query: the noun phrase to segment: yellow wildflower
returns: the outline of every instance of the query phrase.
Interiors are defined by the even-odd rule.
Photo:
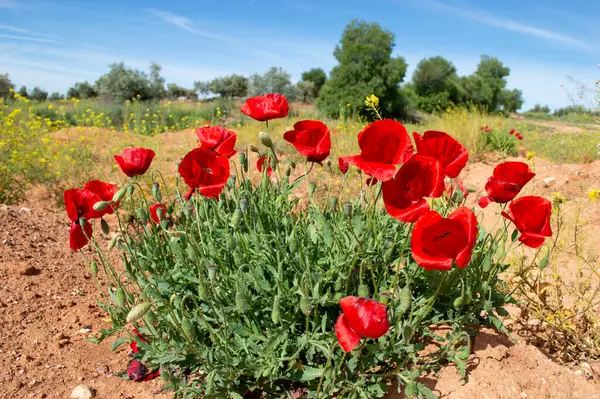
[[[600,200],[600,189],[596,188],[594,189],[589,191],[588,194],[588,198],[592,201],[596,201]]]
[[[526,155],[526,160],[529,161],[533,161],[535,157],[536,153],[532,151],[528,151]]]
[[[366,107],[373,108],[377,108],[379,104],[379,98],[373,94],[370,94],[372,95],[366,97],[365,102],[364,101]]]

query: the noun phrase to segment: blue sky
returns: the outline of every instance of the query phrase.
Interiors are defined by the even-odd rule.
[[[510,67],[509,87],[523,89],[526,109],[536,103],[547,104],[554,108],[570,104],[567,75],[592,85],[600,76],[600,22],[600,2],[595,0],[506,0],[502,1],[416,0],[194,0],[176,1],[62,0],[58,1],[0,0],[0,73],[8,72],[15,85],[40,86],[49,91],[64,91],[74,83],[83,80],[95,81],[115,61],[122,61],[133,67],[146,70],[151,60],[162,64],[165,80],[190,87],[195,80],[206,80],[229,73],[248,74],[265,71],[271,66],[281,66],[298,79],[303,70],[313,67],[322,67],[328,72],[337,63],[331,54],[346,24],[354,17],[378,23],[396,34],[395,54],[403,56],[410,65],[406,79],[410,79],[416,63],[424,57],[440,55],[452,60],[460,75],[473,73],[482,53],[497,56]]]

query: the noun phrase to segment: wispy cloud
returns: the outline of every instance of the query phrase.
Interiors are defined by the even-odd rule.
[[[50,35],[36,31],[2,23],[0,23],[0,31],[5,31],[23,34],[32,36],[36,36],[45,38],[50,39],[56,39],[56,37],[52,35]]]
[[[147,11],[156,16],[160,18],[165,22],[187,31],[196,35],[202,36],[207,38],[229,42],[235,41],[233,39],[217,34],[203,30],[195,28],[192,22],[189,18],[182,16],[177,15],[166,11],[155,9],[147,9]]]
[[[64,44],[64,43],[56,40],[44,38],[21,36],[5,34],[0,34],[0,38],[16,40],[30,41],[44,43],[60,44]]]
[[[434,0],[418,0],[417,4],[428,7],[432,9],[454,15],[460,18],[465,19],[472,20],[479,23],[530,36],[562,43],[568,45],[577,47],[588,52],[595,53],[600,52],[600,48],[593,44],[554,30],[544,29],[516,21],[511,19],[498,16],[485,11],[468,6],[460,6],[452,5]]]
[[[3,9],[16,7],[16,3],[14,1],[10,0],[0,0],[0,9]]]

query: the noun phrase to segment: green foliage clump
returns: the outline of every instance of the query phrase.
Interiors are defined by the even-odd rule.
[[[318,98],[321,90],[327,79],[327,76],[325,72],[322,68],[312,68],[302,73],[301,77],[301,81],[305,82],[309,82],[313,84],[312,93],[311,93],[313,98]]]
[[[83,82],[78,82],[72,87],[68,89],[66,97],[69,99],[75,98],[80,99],[87,99],[94,98],[98,96],[96,89],[89,82],[85,81]]]
[[[134,99],[147,100],[160,99],[165,97],[164,80],[160,75],[161,67],[155,63],[150,63],[150,75],[136,69],[128,68],[123,62],[111,64],[109,72],[103,75],[97,80],[95,85],[99,96],[107,100],[119,103]]]
[[[9,77],[8,74],[0,74],[0,100],[7,100],[10,96],[11,98],[11,89],[14,89],[14,86]]]

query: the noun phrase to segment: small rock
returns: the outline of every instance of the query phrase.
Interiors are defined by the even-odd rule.
[[[13,243],[12,241],[8,239],[4,239],[2,242],[3,246],[4,245],[10,246],[14,244]]]
[[[556,180],[556,178],[554,177],[547,177],[542,180],[544,187],[548,187],[553,184]]]
[[[86,334],[91,332],[92,330],[88,328],[83,328],[77,331],[79,332],[77,333],[82,334]]]
[[[73,390],[71,394],[71,398],[74,399],[90,399],[95,397],[95,390],[84,385],[77,385]]]
[[[61,332],[56,334],[52,337],[57,341],[59,341],[64,339],[68,339],[68,335],[67,337],[63,332]]]
[[[30,208],[22,207],[19,209],[19,213],[30,213],[33,211]]]
[[[33,266],[29,265],[23,268],[21,272],[21,275],[30,276],[35,276],[40,274],[41,272],[40,270]]]

